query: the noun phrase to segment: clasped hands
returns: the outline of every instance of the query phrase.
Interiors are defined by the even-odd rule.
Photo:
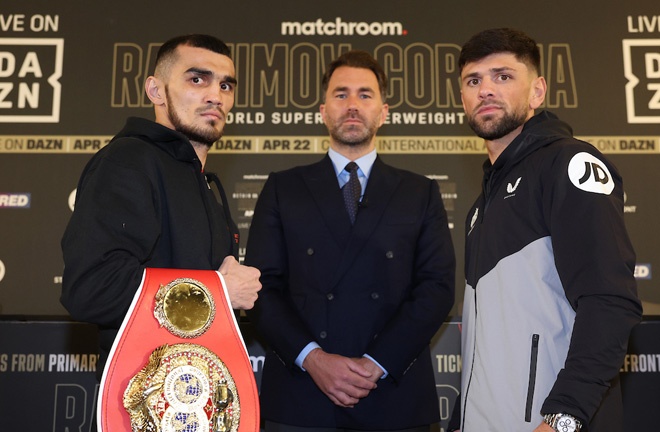
[[[311,351],[304,360],[303,367],[310,375],[317,386],[335,404],[342,407],[353,407],[363,398],[369,395],[369,393],[377,387],[376,382],[383,376],[383,371],[374,362],[367,358],[351,358],[325,352],[318,348]]]

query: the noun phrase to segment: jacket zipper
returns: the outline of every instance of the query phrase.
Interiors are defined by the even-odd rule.
[[[539,340],[540,336],[537,334],[533,334],[532,336],[531,353],[529,379],[527,396],[526,400],[525,417],[525,422],[531,422],[533,400],[536,377],[536,373],[538,356],[538,352]]]

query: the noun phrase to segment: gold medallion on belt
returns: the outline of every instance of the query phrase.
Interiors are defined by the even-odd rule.
[[[200,282],[193,279],[184,278],[173,281],[166,285],[160,287],[155,297],[156,303],[154,310],[154,315],[162,327],[166,328],[171,333],[182,338],[195,338],[205,333],[211,325],[215,316],[216,309],[214,300],[207,287]]]

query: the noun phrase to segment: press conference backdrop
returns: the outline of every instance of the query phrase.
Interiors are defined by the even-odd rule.
[[[655,0],[599,1],[508,2],[419,0],[345,1],[318,3],[300,0],[226,2],[217,0],[200,4],[169,0],[156,3],[119,0],[113,2],[4,0],[0,7],[0,319],[66,319],[67,314],[58,302],[63,266],[59,242],[72,211],[77,180],[86,162],[122,127],[127,116],[154,117],[142,85],[152,70],[158,45],[174,35],[196,32],[214,34],[227,42],[232,50],[239,84],[234,108],[229,115],[225,136],[212,147],[206,169],[218,173],[228,193],[231,210],[241,232],[241,247],[246,243],[254,205],[268,173],[321,159],[328,147],[327,133],[318,113],[321,75],[329,61],[351,48],[369,51],[381,62],[390,78],[388,120],[378,133],[378,152],[387,163],[423,174],[438,181],[448,214],[458,259],[457,303],[451,317],[458,318],[462,296],[463,239],[466,213],[479,191],[485,144],[468,129],[461,105],[457,60],[461,45],[474,33],[486,28],[509,26],[529,32],[538,42],[549,90],[544,106],[572,125],[576,136],[593,144],[615,163],[625,179],[625,219],[637,254],[636,277],[647,317],[660,315],[660,291],[653,278],[653,268],[660,257],[659,245],[660,123],[660,11]],[[4,392],[3,377],[13,370],[12,355],[35,352],[0,345],[0,392]],[[657,381],[660,353],[657,345],[650,351],[630,353],[644,356],[645,371]],[[626,374],[640,373],[639,367],[626,370]],[[660,332],[644,331],[658,340]]]

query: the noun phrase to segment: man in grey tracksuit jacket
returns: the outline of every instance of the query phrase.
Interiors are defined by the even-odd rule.
[[[483,191],[469,212],[466,221],[466,275],[462,335],[463,370],[461,404],[463,432],[484,431],[574,431],[622,431],[621,396],[617,378],[632,327],[640,320],[641,312],[634,277],[635,255],[623,222],[623,189],[620,174],[592,145],[573,138],[571,128],[548,111],[533,115],[545,96],[545,82],[523,57],[507,51],[465,58],[462,64],[462,97],[468,120],[477,134],[485,138],[490,158],[484,165]],[[485,34],[485,40],[509,39],[513,30],[501,29]],[[505,117],[504,111],[516,120],[498,130],[497,120]],[[564,413],[577,423],[566,427],[566,417],[559,426],[552,421]]]
[[[589,420],[599,407],[611,381],[616,377],[626,351],[628,336],[640,313],[633,275],[635,257],[622,220],[623,194],[620,175],[592,145],[572,139],[570,127],[548,112],[542,112],[527,122],[522,132],[498,158],[494,164],[485,163],[484,191],[468,214],[466,252],[466,287],[463,314],[463,362],[464,366],[463,401],[465,425],[472,425],[480,418],[490,425],[529,424],[530,431],[541,421],[540,413],[568,412],[580,419]],[[465,430],[494,430],[478,424]],[[493,412],[482,418],[480,411],[490,407]],[[584,190],[589,187],[602,188],[597,192]],[[601,414],[613,415],[611,408]]]

